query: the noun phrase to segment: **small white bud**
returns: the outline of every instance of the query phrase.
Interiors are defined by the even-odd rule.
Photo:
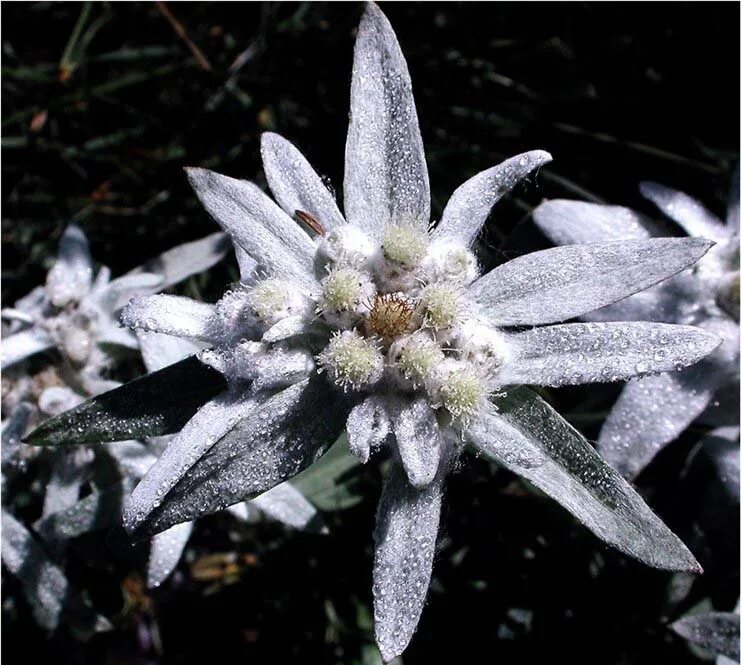
[[[359,270],[364,270],[369,268],[378,252],[378,248],[375,242],[354,225],[347,224],[334,229],[321,237],[317,250],[318,257],[335,265],[353,267]]]
[[[461,325],[456,341],[456,345],[460,352],[460,358],[482,368],[488,375],[497,370],[511,357],[511,352],[503,335],[493,328],[475,320],[470,320]]]
[[[440,403],[450,414],[452,418],[465,426],[469,421],[485,407],[489,393],[485,379],[477,368],[469,363],[453,360],[447,360],[439,369],[437,379],[437,393]]]
[[[390,368],[398,372],[402,380],[398,381],[403,388],[415,388],[426,385],[434,376],[445,359],[444,353],[438,344],[426,334],[418,331],[395,341],[389,349],[388,358]]]
[[[269,278],[256,283],[249,292],[249,302],[252,313],[257,321],[268,327],[289,316],[308,314],[311,310],[311,304],[308,298],[301,293],[301,289],[287,281],[276,278]]]
[[[419,302],[417,306],[416,315],[418,322],[422,325],[436,331],[452,328],[460,323],[461,317],[461,310],[460,293],[455,286],[448,283],[433,283],[424,288],[421,293]]]
[[[317,357],[321,370],[326,372],[331,381],[345,390],[360,390],[371,386],[381,379],[384,367],[383,355],[370,339],[362,337],[356,330],[352,330],[334,334],[328,345]]]
[[[371,303],[375,295],[375,288],[368,274],[359,271],[353,268],[341,267],[331,270],[322,283],[323,294],[321,303],[319,308],[323,316],[329,323],[338,327],[348,328],[360,316],[370,311]]]
[[[461,286],[468,285],[478,277],[479,273],[477,262],[473,253],[467,248],[457,243],[446,240],[433,241],[429,248],[424,260],[421,265],[421,269],[426,281],[453,282]]]

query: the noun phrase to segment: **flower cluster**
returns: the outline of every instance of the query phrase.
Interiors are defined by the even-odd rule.
[[[132,492],[124,512],[124,525],[134,538],[166,533],[201,516],[265,494],[312,465],[345,430],[350,450],[359,462],[367,463],[374,453],[388,461],[377,515],[373,587],[376,641],[385,662],[403,653],[419,621],[430,581],[445,483],[467,447],[515,473],[560,503],[601,539],[650,566],[699,573],[698,561],[620,474],[604,462],[588,441],[527,386],[560,386],[663,377],[724,351],[716,326],[691,318],[568,321],[653,297],[711,259],[715,237],[606,236],[520,256],[485,272],[473,251],[475,240],[496,202],[552,159],[545,150],[528,151],[475,175],[455,190],[438,221],[431,220],[429,179],[408,69],[394,32],[384,14],[370,2],[359,27],[354,57],[342,207],[296,146],[273,132],[262,135],[261,153],[272,200],[254,184],[199,168],[188,168],[188,178],[204,208],[235,243],[241,278],[213,305],[167,294],[135,296],[122,311],[121,321],[139,334],[167,335],[197,343],[200,377],[218,373],[220,390],[184,404],[157,395],[165,413],[122,414],[96,399],[41,426],[30,438],[43,444],[68,439],[75,426],[87,436],[98,427],[109,439],[129,439],[131,431],[174,435]],[[139,383],[121,387],[108,398],[134,400],[145,388],[168,387],[168,366]],[[717,306],[734,302],[725,272],[717,275]]]
[[[164,295],[133,298],[121,318],[130,327],[200,340],[210,347],[198,357],[225,377],[229,388],[195,413],[134,491],[124,517],[131,533],[151,534],[261,492],[308,466],[346,425],[350,449],[364,463],[376,448],[389,449],[392,462],[378,512],[374,589],[377,642],[386,661],[403,652],[418,621],[430,576],[444,480],[466,444],[519,473],[562,503],[602,538],[654,567],[698,570],[695,559],[624,481],[600,460],[584,440],[523,385],[555,386],[619,380],[684,368],[715,350],[720,340],[713,334],[693,327],[641,322],[556,324],[622,300],[692,266],[713,244],[703,239],[641,239],[559,248],[519,257],[483,275],[471,248],[493,205],[518,182],[552,159],[545,151],[526,152],[473,177],[456,190],[437,224],[431,226],[429,182],[407,67],[389,22],[372,3],[361,21],[355,52],[344,186],[344,213],[299,150],[276,134],[263,135],[261,156],[275,203],[255,185],[198,168],[188,169],[189,179],[204,207],[242,250],[242,280],[213,306]]]

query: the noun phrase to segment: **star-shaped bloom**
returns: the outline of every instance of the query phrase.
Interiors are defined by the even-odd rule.
[[[351,450],[364,462],[380,447],[392,458],[378,509],[374,574],[375,636],[385,661],[405,650],[418,622],[429,585],[444,483],[465,444],[512,470],[557,500],[604,540],[650,565],[667,569],[700,570],[693,556],[625,481],[599,458],[588,442],[524,385],[556,386],[623,379],[688,366],[711,352],[719,343],[714,334],[696,328],[643,322],[558,324],[653,286],[697,261],[713,243],[697,239],[650,239],[558,248],[515,258],[482,276],[471,246],[495,203],[522,179],[551,159],[545,151],[526,152],[473,177],[454,192],[438,223],[431,228],[429,180],[407,66],[389,21],[373,3],[368,5],[358,31],[351,89],[351,114],[345,154],[344,213],[302,154],[280,135],[263,135],[263,164],[275,202],[253,184],[194,167],[187,174],[204,207],[242,250],[242,280],[213,305],[161,294],[131,300],[121,318],[129,327],[199,340],[209,346],[198,357],[223,375],[228,389],[198,409],[134,490],[125,513],[125,527],[143,537],[264,492],[312,464],[346,427]]]
[[[738,441],[739,346],[739,201],[738,178],[735,174],[725,223],[705,208],[701,203],[681,192],[650,182],[641,183],[641,193],[689,236],[712,239],[716,244],[694,267],[654,287],[582,317],[591,321],[642,320],[694,325],[717,334],[723,341],[716,351],[686,371],[666,373],[628,382],[605,422],[599,436],[597,447],[602,456],[626,477],[634,478],[665,445],[677,438],[701,414],[709,424],[734,425]],[[592,243],[620,239],[633,241],[670,235],[665,226],[635,211],[623,207],[565,200],[543,202],[534,212],[535,223],[554,243],[561,244]]]

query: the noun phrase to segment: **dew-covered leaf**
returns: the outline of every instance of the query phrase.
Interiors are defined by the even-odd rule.
[[[3,336],[0,345],[0,367],[6,368],[22,360],[35,354],[55,346],[53,340],[41,329],[34,327],[11,334]]]
[[[388,662],[402,653],[409,643],[420,619],[429,586],[439,523],[445,473],[442,469],[433,482],[421,490],[413,488],[407,480],[405,471],[394,463],[386,479],[378,508],[374,535],[375,551],[373,574],[373,592],[376,641],[384,661]]]
[[[317,376],[290,387],[266,399],[236,425],[191,466],[169,492],[162,492],[159,504],[150,512],[137,515],[134,507],[125,526],[140,537],[159,532],[177,523],[194,519],[255,496],[294,476],[323,454],[343,429],[350,406],[323,377]]]
[[[369,459],[372,448],[382,443],[391,432],[391,420],[385,402],[380,396],[370,395],[359,404],[355,406],[349,414],[346,427],[348,442],[350,450],[361,462],[366,463]]]
[[[641,194],[653,203],[668,217],[676,222],[686,231],[688,235],[707,238],[718,241],[722,240],[728,235],[728,231],[723,222],[710,212],[697,200],[681,192],[653,182],[642,182],[640,186]]]
[[[597,443],[597,449],[602,457],[622,475],[630,479],[636,477],[650,462],[661,449],[677,437],[706,409],[722,380],[722,376],[711,361],[704,360],[681,372],[672,372],[631,381],[626,385],[602,426]]]
[[[243,390],[225,392],[203,405],[185,425],[179,433],[171,439],[166,448],[136,487],[127,505],[124,517],[124,523],[127,529],[133,530],[154,511],[168,493],[214,444],[232,431],[242,419],[259,406],[261,400],[255,397],[251,397]]]
[[[316,280],[313,274],[314,243],[295,221],[284,212],[268,196],[252,183],[228,177],[201,168],[191,168],[187,170],[189,180],[203,206],[214,219],[232,238],[244,250],[262,266],[269,275],[293,280],[309,289],[316,287]]]
[[[148,261],[141,266],[131,271],[127,276],[144,272],[153,273],[161,277],[161,283],[158,288],[164,290],[192,276],[208,269],[220,261],[231,249],[231,243],[226,233],[216,232],[197,240],[181,244]]]
[[[82,499],[63,509],[44,516],[34,524],[34,528],[45,541],[54,544],[60,544],[70,539],[96,530],[108,528],[120,524],[124,502],[133,487],[133,482],[125,480],[119,483],[92,492]]]
[[[681,369],[696,362],[714,350],[721,341],[718,337],[699,328],[684,326],[643,322],[619,323],[575,323],[541,327],[509,335],[506,340],[513,356],[502,368],[497,378],[504,385],[528,385],[555,386],[618,381],[637,376]]]
[[[46,421],[26,437],[26,443],[41,445],[74,444],[115,441],[167,434],[179,431],[200,406],[226,389],[226,382],[219,373],[201,363],[193,356],[175,364],[126,384],[107,393],[94,397],[75,408]]]
[[[711,241],[693,238],[662,238],[658,239],[618,241],[588,245],[558,247],[527,254],[509,261],[486,274],[469,287],[469,294],[479,304],[491,323],[498,325],[534,325],[552,323],[570,319],[615,302],[668,278],[691,265],[704,255],[712,245]]]
[[[701,571],[700,566],[686,547],[649,508],[635,490],[616,472],[604,462],[586,440],[542,399],[526,388],[516,388],[494,398],[498,412],[491,418],[504,419],[506,426],[497,426],[471,441],[484,455],[521,476],[557,501],[600,538],[624,552],[651,566],[671,570]],[[489,445],[478,447],[477,443],[484,435],[492,437],[507,436],[513,440],[503,448],[508,451],[518,444],[529,457],[542,456],[543,463],[531,466],[523,466],[512,462],[509,455],[499,455],[495,447]]]
[[[620,206],[606,205],[580,201],[556,199],[543,202],[533,212],[533,219],[540,230],[556,245],[571,245],[623,240],[634,240],[647,239],[660,235],[660,226],[649,218],[631,209]]]
[[[424,396],[413,400],[401,399],[391,409],[392,424],[400,458],[410,483],[417,488],[425,487],[435,478],[440,460],[442,438],[435,413]]]
[[[444,210],[442,218],[432,233],[433,237],[456,240],[465,245],[472,245],[494,205],[532,171],[551,161],[553,156],[543,150],[535,150],[515,156],[498,165],[479,173],[468,180],[455,190]]]
[[[408,68],[395,34],[388,20],[374,3],[368,3],[358,30],[352,74],[350,119],[345,152],[344,202],[347,221],[379,237],[389,223],[405,223],[427,228],[430,212],[430,194],[429,179]]]
[[[199,302],[186,297],[163,294],[158,295],[140,296],[132,298],[123,310],[121,316],[122,323],[136,330],[151,331],[175,336],[208,341],[214,338],[215,311],[213,305]]]
[[[345,223],[344,219],[338,208],[333,195],[302,154],[294,145],[279,135],[271,132],[265,132],[261,138],[261,153],[266,176],[273,196],[284,211],[292,217],[298,210],[308,213],[318,220],[324,229],[328,231]]]

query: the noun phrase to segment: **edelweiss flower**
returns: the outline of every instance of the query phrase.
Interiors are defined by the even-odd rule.
[[[266,491],[311,464],[347,426],[350,448],[363,462],[379,446],[391,451],[392,467],[386,478],[377,516],[374,597],[377,642],[387,662],[405,649],[419,620],[430,579],[444,483],[465,443],[514,471],[559,501],[601,538],[652,566],[699,571],[695,558],[631,488],[599,458],[587,442],[538,397],[520,384],[558,385],[615,380],[687,366],[713,350],[719,341],[711,333],[688,327],[646,323],[549,325],[615,302],[679,272],[699,259],[712,243],[694,239],[640,240],[555,249],[519,257],[482,276],[470,247],[494,204],[522,178],[551,159],[546,151],[527,152],[475,176],[455,191],[438,224],[430,229],[430,188],[408,70],[390,23],[375,5],[369,4],[361,22],[356,45],[345,165],[344,216],[322,181],[295,147],[274,133],[263,136],[262,151],[266,175],[277,205],[254,185],[201,169],[189,169],[189,178],[205,208],[243,250],[243,280],[214,305],[164,295],[133,299],[121,317],[128,326],[201,340],[210,346],[199,357],[226,377],[228,390],[204,404],[174,439],[134,491],[125,513],[125,527],[139,535],[151,534]]]
[[[1,365],[4,370],[28,357],[51,348],[56,348],[62,355],[70,383],[84,394],[96,394],[118,385],[104,379],[102,375],[109,364],[109,356],[101,345],[115,345],[136,349],[138,345],[135,336],[118,325],[117,316],[122,306],[135,294],[152,293],[169,287],[209,267],[219,261],[230,248],[224,235],[216,233],[198,241],[182,245],[160,256],[149,264],[111,281],[111,272],[105,265],[95,275],[87,239],[79,226],[70,223],[62,236],[57,260],[47,276],[46,285],[35,288],[10,308],[2,309],[3,320],[10,322],[10,334],[3,336]]]
[[[692,268],[654,287],[582,317],[593,321],[648,320],[695,325],[719,335],[724,341],[716,351],[689,369],[636,380],[627,384],[600,432],[597,448],[606,460],[628,478],[635,477],[665,445],[675,439],[704,411],[711,422],[731,418],[738,442],[739,346],[739,205],[738,178],[735,174],[725,224],[697,201],[682,193],[654,183],[642,183],[640,192],[691,236],[709,238],[717,244]],[[534,211],[534,219],[541,230],[556,244],[591,243],[614,239],[637,240],[667,235],[666,230],[658,223],[628,208],[565,200],[553,200],[542,204]]]

